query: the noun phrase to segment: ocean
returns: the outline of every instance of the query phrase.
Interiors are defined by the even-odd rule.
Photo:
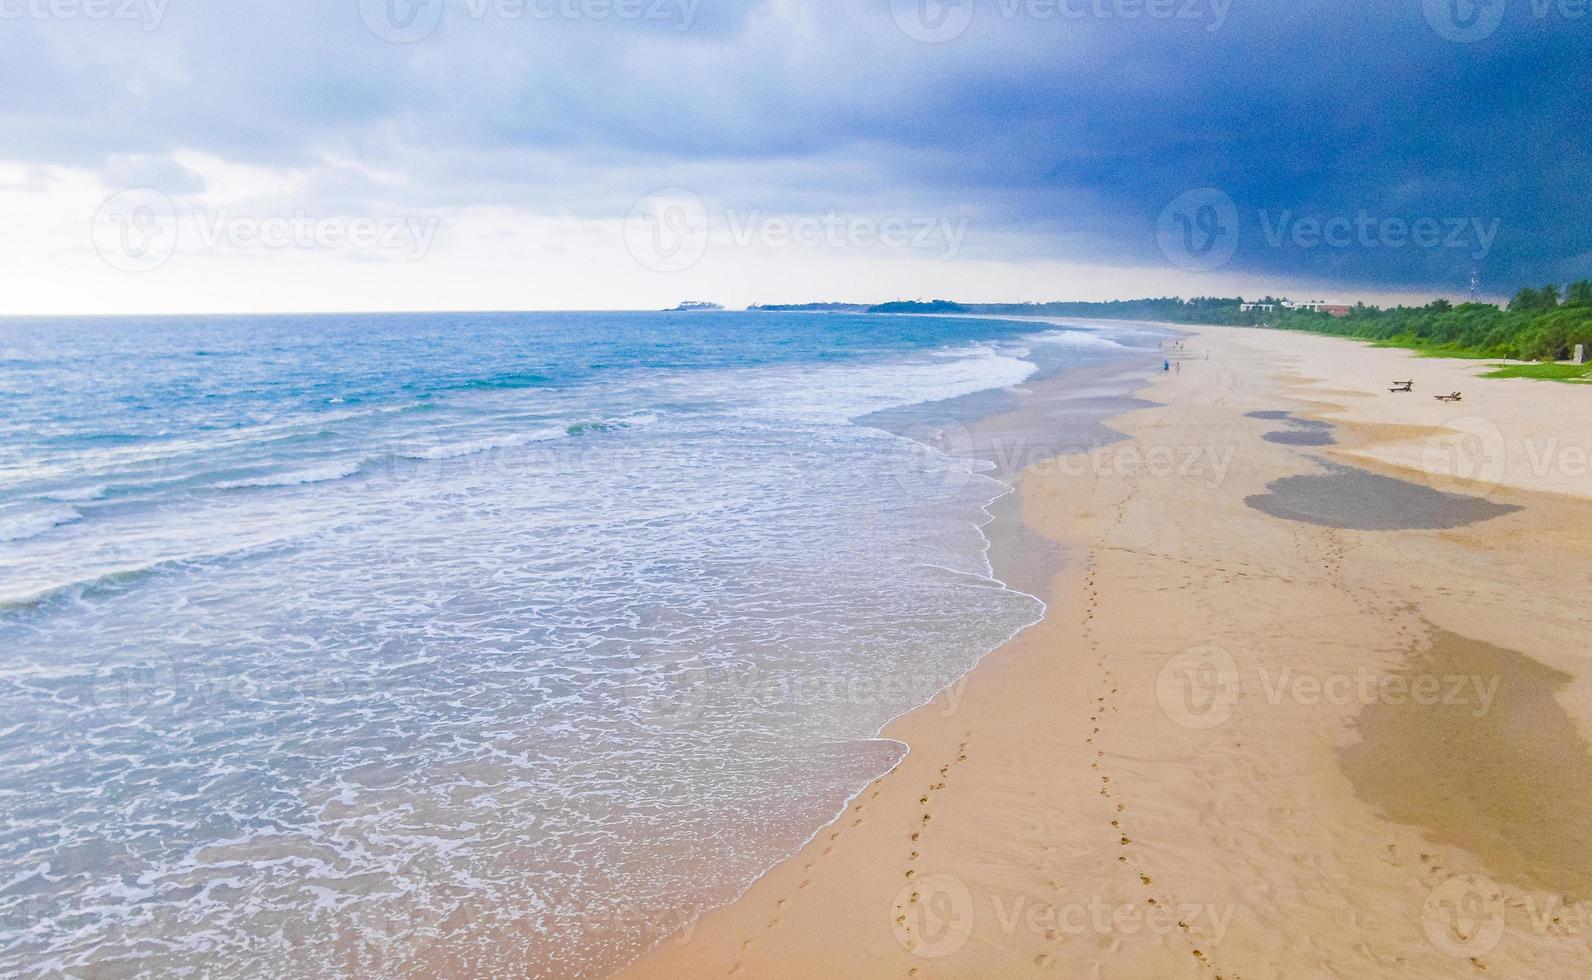
[[[603,976],[742,888],[798,845],[905,751],[877,733],[1043,614],[1039,600],[996,579],[982,528],[1009,487],[988,465],[948,451],[934,439],[997,409],[1017,385],[1060,372],[1110,368],[1156,345],[1148,331],[960,318],[766,313],[550,313],[0,320],[0,910],[0,974],[24,975],[304,977],[425,974],[440,961],[522,976]]]

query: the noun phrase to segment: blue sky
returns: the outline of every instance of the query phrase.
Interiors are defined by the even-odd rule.
[[[1592,276],[1587,78],[1592,78],[1592,11],[1576,0],[1299,0],[445,0],[0,0],[0,210],[11,218],[0,312],[266,309],[647,307],[693,297],[737,302],[935,296],[995,300],[1278,291],[1341,300],[1464,296],[1473,272],[1484,296],[1508,294],[1517,284]]]

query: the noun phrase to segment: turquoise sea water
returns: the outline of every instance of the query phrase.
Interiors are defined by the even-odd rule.
[[[436,957],[518,975],[601,975],[749,882],[899,757],[900,747],[874,738],[883,722],[920,703],[1041,612],[1040,603],[993,580],[980,527],[1004,486],[930,447],[854,419],[895,410],[952,423],[981,397],[1058,368],[1116,362],[1142,335],[966,319],[721,313],[366,316],[0,321],[0,890],[0,974],[315,976],[424,974]]]

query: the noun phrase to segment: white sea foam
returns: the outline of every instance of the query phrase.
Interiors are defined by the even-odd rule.
[[[474,439],[438,444],[423,448],[414,448],[403,451],[399,454],[413,460],[432,461],[452,459],[500,449],[512,448],[563,437],[568,433],[562,428],[544,428],[525,432],[501,433]]]
[[[334,481],[352,476],[359,472],[361,465],[358,461],[340,461],[309,468],[215,483],[212,488],[218,490],[235,490],[239,489],[284,487]]]
[[[276,462],[235,445],[185,461],[186,482],[152,502],[118,500],[92,512],[93,541],[37,539],[0,558],[0,579],[75,584],[30,614],[49,628],[13,628],[0,609],[12,696],[25,696],[31,731],[73,750],[41,757],[0,731],[0,758],[19,779],[80,795],[72,820],[40,806],[18,815],[11,878],[68,854],[77,879],[27,879],[31,906],[13,906],[0,888],[0,918],[25,913],[35,925],[15,946],[0,945],[0,969],[51,962],[59,972],[281,977],[421,972],[415,952],[491,936],[481,973],[604,976],[653,940],[660,915],[738,891],[901,755],[876,737],[882,723],[928,698],[1039,613],[1040,603],[993,580],[981,525],[1004,486],[957,461],[847,418],[1019,383],[1035,370],[1016,345],[977,344],[857,362],[641,373],[571,397],[546,389],[465,393],[452,404],[326,435],[305,425],[269,445],[344,455],[313,464]],[[500,453],[489,468],[425,463],[544,442],[561,448]],[[334,493],[291,489],[356,475]]]
[[[64,489],[50,492],[44,495],[49,500],[66,503],[88,502],[103,499],[108,492],[108,485],[95,485],[78,488]]]
[[[1126,350],[1127,346],[1112,337],[1094,329],[1067,329],[1042,332],[1032,337],[1033,342],[1049,345],[1079,347],[1092,347],[1101,349]]]
[[[991,344],[980,344],[887,361],[810,366],[798,372],[783,368],[735,371],[717,379],[692,379],[694,385],[723,385],[714,395],[746,399],[740,414],[762,417],[770,415],[839,422],[878,411],[937,401],[1017,385],[1034,374],[1036,366],[1010,349]]]
[[[24,507],[0,512],[0,542],[18,542],[41,536],[58,527],[74,523],[82,519],[82,513],[71,507]]]

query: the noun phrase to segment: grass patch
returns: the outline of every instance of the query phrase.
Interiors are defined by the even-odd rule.
[[[1421,357],[1471,359],[1492,359],[1508,356],[1507,353],[1466,347],[1450,343],[1437,343],[1407,335],[1371,341],[1372,347],[1410,350]]]
[[[1592,383],[1592,364],[1582,365],[1555,363],[1534,363],[1536,364],[1496,365],[1496,369],[1483,375],[1488,378],[1526,378],[1540,380],[1549,380],[1576,383]]]

